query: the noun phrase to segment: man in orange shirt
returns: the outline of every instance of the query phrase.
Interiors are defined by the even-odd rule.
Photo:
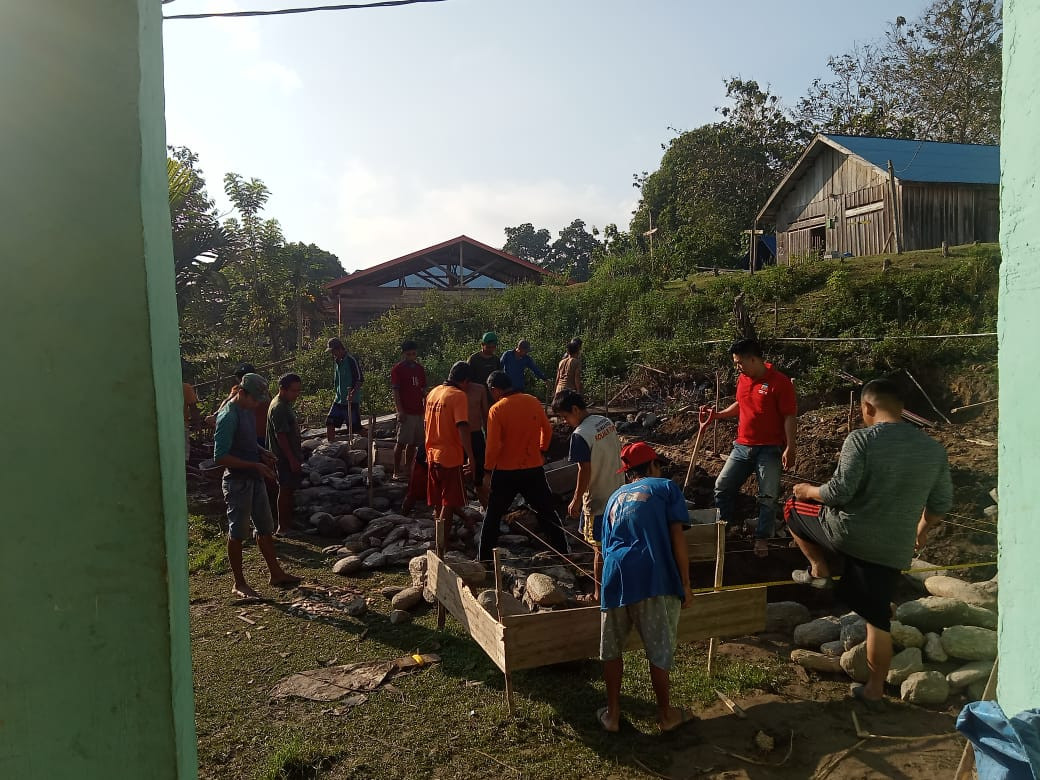
[[[451,367],[446,381],[429,392],[426,398],[425,413],[425,444],[428,462],[427,501],[437,517],[447,524],[455,510],[463,507],[466,502],[463,484],[464,462],[466,473],[472,477],[473,459],[468,411],[469,403],[466,391],[469,384],[470,369],[468,363],[458,362]]]
[[[551,546],[560,553],[567,553],[568,549],[560,517],[554,509],[552,496],[545,477],[543,453],[549,449],[552,436],[552,428],[540,401],[534,396],[515,390],[507,374],[497,370],[488,377],[487,385],[495,402],[488,413],[485,469],[489,476],[490,496],[478,544],[478,560],[490,561],[500,533],[499,524],[518,492],[534,510]]]

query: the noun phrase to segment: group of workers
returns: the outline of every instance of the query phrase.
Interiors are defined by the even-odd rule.
[[[596,714],[604,730],[619,730],[623,648],[633,627],[640,633],[646,652],[662,731],[674,729],[694,717],[687,709],[670,704],[668,680],[674,657],[680,610],[692,604],[685,531],[691,520],[681,488],[661,475],[666,461],[645,441],[622,445],[612,420],[591,412],[581,392],[581,341],[574,339],[559,362],[552,411],[572,428],[567,458],[577,465],[577,484],[566,515],[579,520],[579,532],[593,549],[595,591],[584,598],[601,608],[601,650],[608,703]],[[903,401],[898,385],[879,378],[862,387],[860,409],[866,427],[849,432],[833,477],[823,485],[796,484],[781,511],[787,530],[810,564],[791,575],[795,582],[818,589],[837,587],[836,596],[867,621],[868,683],[851,687],[851,694],[871,708],[880,706],[892,653],[890,604],[899,574],[953,503],[947,455],[940,444],[902,419]],[[410,482],[401,512],[406,513],[424,499],[445,529],[456,514],[475,532],[475,519],[467,512],[466,481],[471,483],[484,511],[477,544],[477,561],[491,562],[503,520],[518,493],[535,513],[549,547],[565,556],[570,550],[543,468],[553,431],[542,402],[523,391],[527,370],[544,379],[525,339],[499,359],[496,334],[488,331],[469,360],[454,363],[443,382],[429,389],[415,342],[405,341],[390,376],[398,419],[394,477]],[[247,370],[216,415],[215,462],[226,467],[223,483],[229,522],[228,553],[237,597],[257,598],[242,576],[241,549],[251,519],[274,585],[292,585],[300,581],[279,567],[271,537],[291,533],[292,491],[299,485],[303,455],[293,403],[300,391],[300,377],[289,373],[279,379],[277,397],[268,405],[267,381]],[[755,473],[758,490],[753,551],[767,556],[780,506],[782,472],[793,470],[797,454],[797,401],[792,381],[764,359],[759,342],[740,339],[729,350],[738,375],[735,402],[724,409],[702,406],[702,421],[737,418],[737,432],[732,451],[715,483],[715,506],[730,535],[743,535],[746,520],[737,516],[736,495],[747,478]],[[329,442],[344,422],[360,431],[361,368],[337,338],[327,343],[335,365],[335,398],[326,421]],[[274,477],[279,485],[277,530],[262,482]],[[258,440],[260,407],[267,410],[265,436]]]

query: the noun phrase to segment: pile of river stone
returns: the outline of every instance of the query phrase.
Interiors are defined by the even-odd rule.
[[[927,572],[919,575],[909,574],[931,595],[902,603],[897,607],[891,630],[895,653],[887,679],[888,684],[899,688],[901,699],[915,704],[941,705],[954,693],[964,693],[973,701],[981,697],[997,654],[997,580],[971,583],[937,572]],[[847,675],[860,683],[868,678],[865,621],[854,613],[810,619],[810,612],[803,604],[787,601],[767,605],[767,631],[792,633],[796,649],[791,652],[791,660],[812,671]],[[915,561],[913,568],[933,568],[925,562]]]

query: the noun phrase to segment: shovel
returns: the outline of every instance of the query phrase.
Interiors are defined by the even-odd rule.
[[[693,471],[704,434],[711,420],[712,410],[707,408],[701,408],[698,415],[699,428],[690,462],[683,486],[684,493],[688,488]]]

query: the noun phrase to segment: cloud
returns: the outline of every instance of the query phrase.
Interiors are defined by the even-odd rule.
[[[348,163],[341,178],[337,212],[334,216],[338,232],[335,241],[340,259],[348,270],[363,268],[463,234],[493,246],[504,244],[504,227],[530,222],[537,228],[547,227],[554,235],[575,218],[582,218],[589,229],[613,222],[626,228],[636,201],[632,198],[622,201],[607,196],[596,187],[584,185],[575,186],[553,179],[536,181],[494,180],[431,184],[418,179],[406,180],[379,171],[364,162],[353,160]]]
[[[298,73],[291,68],[280,63],[270,60],[258,60],[243,67],[243,73],[247,78],[265,85],[273,84],[285,92],[290,92],[302,88],[303,82]]]

